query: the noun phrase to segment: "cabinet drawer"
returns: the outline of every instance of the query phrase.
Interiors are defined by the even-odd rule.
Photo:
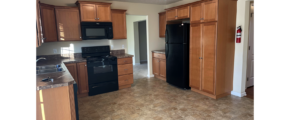
[[[166,59],[165,54],[155,53],[153,53],[153,57],[162,59]]]
[[[118,77],[119,86],[128,85],[133,84],[133,74],[129,74],[127,75],[123,75]]]
[[[119,58],[118,61],[118,65],[127,64],[132,64],[132,57],[127,57],[129,58]]]
[[[132,74],[133,72],[133,65],[131,64],[125,64],[123,65],[118,65],[118,75]]]

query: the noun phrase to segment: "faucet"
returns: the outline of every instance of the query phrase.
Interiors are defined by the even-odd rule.
[[[41,57],[35,61],[37,62],[42,59],[46,60],[46,58],[42,57]]]

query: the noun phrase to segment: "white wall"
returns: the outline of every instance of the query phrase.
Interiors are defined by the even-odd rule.
[[[232,94],[235,95],[239,96],[241,97],[246,95],[245,91],[246,79],[247,62],[247,58],[248,38],[249,26],[250,6],[250,1],[254,1],[252,0],[238,0],[237,5],[237,13],[236,26],[241,26],[242,28],[242,32],[241,43],[236,43],[235,46],[235,57],[234,68],[233,89]]]

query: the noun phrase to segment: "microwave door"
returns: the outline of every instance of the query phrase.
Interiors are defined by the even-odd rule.
[[[83,40],[96,39],[107,39],[107,31],[105,27],[97,26],[82,26],[82,32]]]

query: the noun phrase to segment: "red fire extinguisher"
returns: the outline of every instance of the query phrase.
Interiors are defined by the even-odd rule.
[[[240,25],[239,27],[237,27],[236,41],[236,43],[241,43],[241,34],[242,30]]]

